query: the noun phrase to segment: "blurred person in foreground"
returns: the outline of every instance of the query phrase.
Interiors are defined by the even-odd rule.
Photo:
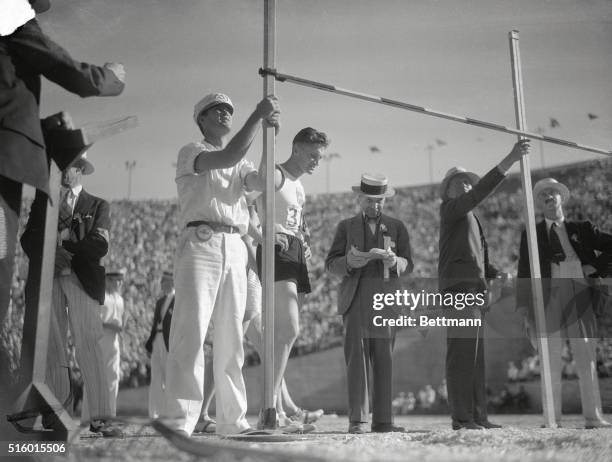
[[[39,110],[42,77],[79,96],[112,96],[120,94],[124,89],[125,72],[122,65],[117,63],[108,63],[103,66],[97,66],[73,60],[68,52],[51,40],[41,29],[36,19],[30,19],[33,15],[45,12],[50,6],[49,0],[30,0],[31,8],[29,15],[19,16],[27,21],[8,35],[0,36],[0,323],[4,322],[9,303],[23,184],[30,185],[46,198],[49,193],[49,169]],[[8,370],[5,353],[0,350],[0,370]],[[42,253],[42,234],[40,235],[37,253]],[[8,17],[3,5],[0,9],[0,16]],[[2,381],[9,374],[0,374],[0,386]],[[29,5],[23,5],[24,9],[29,9]]]
[[[529,141],[525,140],[516,143],[510,153],[481,179],[476,174],[456,166],[447,172],[440,186],[440,228],[438,273],[439,291],[443,294],[456,294],[463,297],[467,294],[483,294],[484,307],[453,306],[449,308],[448,317],[470,318],[479,321],[467,326],[447,326],[446,375],[449,405],[451,412],[453,430],[477,430],[499,428],[500,426],[489,422],[487,413],[483,329],[480,325],[483,311],[488,308],[488,297],[489,280],[502,275],[489,261],[488,248],[481,224],[473,210],[490,195],[505,178],[512,165],[529,152]]]
[[[535,316],[533,308],[529,258],[525,230],[521,236],[518,275],[517,310],[524,320],[525,328],[534,346],[538,335],[546,335],[548,340],[555,407],[553,411],[557,425],[561,420],[562,351],[565,341],[569,340],[579,381],[583,414],[586,429],[612,427],[611,423],[604,419],[596,364],[597,328],[596,316],[593,306],[593,283],[597,278],[612,277],[612,234],[601,231],[589,221],[573,221],[566,219],[563,208],[570,196],[570,191],[565,185],[552,178],[545,178],[535,184],[533,191],[536,206],[545,218],[536,227],[546,322],[545,332],[537,333],[535,327]]]

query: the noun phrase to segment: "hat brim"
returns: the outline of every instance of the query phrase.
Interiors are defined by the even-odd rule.
[[[473,186],[477,184],[480,180],[479,176],[472,172],[466,171],[464,172],[457,172],[450,176],[445,178],[442,182],[439,190],[441,198],[445,200],[448,187],[448,185],[452,179],[462,175],[467,176]]]
[[[197,121],[199,116],[204,112],[214,107],[218,106],[223,105],[227,106],[230,110],[230,114],[232,114],[233,116],[234,111],[234,107],[231,105],[227,103],[223,102],[218,102],[214,101],[216,102],[211,102],[209,105],[205,106],[193,117],[197,124]]]
[[[387,191],[385,192],[386,193],[374,195],[376,194],[369,194],[362,191],[360,185],[356,185],[358,186],[352,186],[352,190],[356,193],[362,195],[374,198],[384,198],[391,197],[395,195],[395,191],[393,187],[388,187]]]
[[[549,183],[545,184],[538,185],[534,186],[533,195],[535,199],[543,189],[553,189],[557,191],[560,195],[562,200],[562,204],[564,204],[569,200],[570,196],[570,192],[568,188],[562,183]]]
[[[89,175],[93,173],[94,173],[95,169],[93,165],[86,159],[81,159],[78,159],[71,164],[71,167],[76,167],[80,168],[83,175]]]

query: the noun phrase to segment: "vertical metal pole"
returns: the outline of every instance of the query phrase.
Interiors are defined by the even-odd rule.
[[[263,270],[262,274],[263,298],[262,302],[263,320],[263,353],[264,387],[263,409],[260,418],[260,426],[266,429],[276,429],[276,415],[274,397],[274,273],[274,262],[275,184],[274,180],[275,166],[275,128],[266,126],[264,121],[263,151],[265,158],[265,169],[264,173],[266,188],[264,195],[264,213],[263,234],[264,238],[263,249]],[[276,0],[265,0],[264,7],[264,68],[275,69],[276,55]],[[264,97],[275,94],[275,80],[273,76],[265,75],[263,81],[263,93]]]
[[[550,356],[544,307],[536,228],[529,160],[529,156],[523,156],[520,163],[522,186],[525,196],[525,221],[530,265],[531,283],[538,341],[538,347],[541,367],[542,391],[544,416],[547,424],[550,428],[557,428],[554,410],[554,400],[552,384]],[[526,128],[526,124],[519,45],[519,32],[515,30],[509,33],[510,48],[517,128],[522,131]],[[519,135],[519,140],[524,138]]]

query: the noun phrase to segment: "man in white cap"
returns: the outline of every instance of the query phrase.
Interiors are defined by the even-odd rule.
[[[408,231],[402,222],[382,213],[386,198],[394,196],[394,190],[388,186],[388,179],[381,175],[362,174],[360,185],[352,187],[358,195],[361,211],[356,216],[339,222],[325,265],[329,272],[342,278],[338,291],[338,311],[343,317],[344,333],[344,351],[347,368],[349,433],[365,433],[370,411],[372,415],[371,431],[376,432],[386,432],[403,431],[404,429],[393,424],[392,359],[395,331],[392,327],[372,328],[372,304],[375,293],[394,293],[399,287],[399,276],[404,273],[410,273],[413,268]],[[373,370],[373,384],[369,385],[369,373],[370,363]],[[370,391],[373,398],[370,407],[369,398]]]
[[[98,311],[105,300],[105,270],[100,261],[108,252],[110,223],[109,204],[104,200],[89,194],[82,188],[82,176],[94,173],[94,168],[84,153],[62,172],[58,227],[58,241],[56,246],[47,371],[47,382],[56,396],[62,401],[70,394],[69,373],[66,339],[69,322],[77,359],[83,378],[91,420],[90,430],[105,437],[123,436],[122,431],[104,418],[112,414],[111,399],[104,368],[104,357],[101,344],[104,335],[103,324]],[[36,266],[40,264],[40,255],[36,254],[38,240],[44,232],[46,197],[38,194],[32,206],[29,220],[21,240],[22,246],[30,261],[30,272],[26,287],[26,303],[34,296],[40,282],[36,280]]]
[[[121,292],[125,275],[125,269],[106,271],[106,283],[104,304],[99,307],[99,314],[102,321],[104,335],[101,344],[103,354],[106,383],[110,394],[111,406],[111,412],[110,417],[115,417],[118,392],[121,375],[120,360],[121,355],[120,348],[120,334],[123,330],[125,313],[124,302]],[[81,422],[88,422],[90,418],[87,393],[85,389],[81,417]]]
[[[480,222],[473,211],[504,180],[510,167],[529,151],[529,140],[522,140],[515,144],[511,152],[481,179],[475,174],[459,167],[450,168],[441,184],[440,227],[438,275],[440,292],[446,294],[487,294],[489,280],[502,275],[489,262],[487,245]],[[483,329],[476,323],[469,327],[447,327],[446,381],[453,429],[481,430],[500,427],[487,421]],[[449,308],[447,316],[481,318],[480,309],[463,307]]]
[[[554,414],[558,424],[561,419],[561,355],[563,343],[569,340],[579,379],[583,414],[586,428],[597,428],[612,427],[611,423],[604,419],[598,380],[596,361],[597,325],[592,303],[590,283],[584,278],[612,276],[612,234],[600,231],[589,221],[570,221],[565,218],[563,207],[570,197],[570,191],[566,186],[552,178],[545,178],[536,183],[533,192],[536,205],[545,217],[536,227],[547,327],[544,333],[548,338],[555,407]],[[528,334],[534,345],[536,336],[531,291],[529,258],[525,230],[521,237],[518,273],[517,311],[523,316]]]
[[[223,434],[239,433],[250,429],[245,417],[247,406],[245,385],[241,370],[244,360],[242,323],[245,309],[247,288],[247,251],[241,236],[247,232],[249,220],[245,191],[252,190],[258,181],[256,168],[244,158],[262,122],[278,127],[280,120],[280,109],[276,97],[266,97],[261,101],[242,127],[230,141],[226,141],[231,128],[234,107],[229,97],[218,92],[206,96],[195,105],[193,117],[203,136],[202,141],[188,144],[179,151],[176,176],[180,210],[179,215],[181,231],[175,257],[175,277],[176,297],[169,342],[166,391],[168,417],[177,419],[177,430],[191,436],[198,419],[203,401],[204,355],[204,341],[211,317],[214,323],[214,379],[216,386],[216,406],[217,432]]]

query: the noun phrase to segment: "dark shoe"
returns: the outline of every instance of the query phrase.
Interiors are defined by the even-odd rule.
[[[585,424],[585,429],[593,429],[608,428],[612,428],[612,423],[609,422],[602,419],[600,420],[590,421],[586,421]]]
[[[453,422],[452,425],[452,429],[455,430],[482,430],[486,429],[484,427],[473,422]]]
[[[93,433],[100,433],[103,437],[108,438],[124,438],[125,436],[124,432],[115,424],[111,422],[102,420],[94,420],[90,425],[90,431]]]
[[[475,422],[476,424],[484,428],[485,429],[497,429],[502,428],[502,426],[497,424],[491,423],[491,422],[487,420],[485,421],[481,421]]]
[[[388,423],[384,424],[372,424],[371,430],[375,433],[401,432],[405,432],[405,428],[400,426],[398,426]]]
[[[365,425],[367,424],[360,422],[350,422],[349,425],[348,429],[348,433],[353,434],[362,434],[367,433],[367,431]]]

